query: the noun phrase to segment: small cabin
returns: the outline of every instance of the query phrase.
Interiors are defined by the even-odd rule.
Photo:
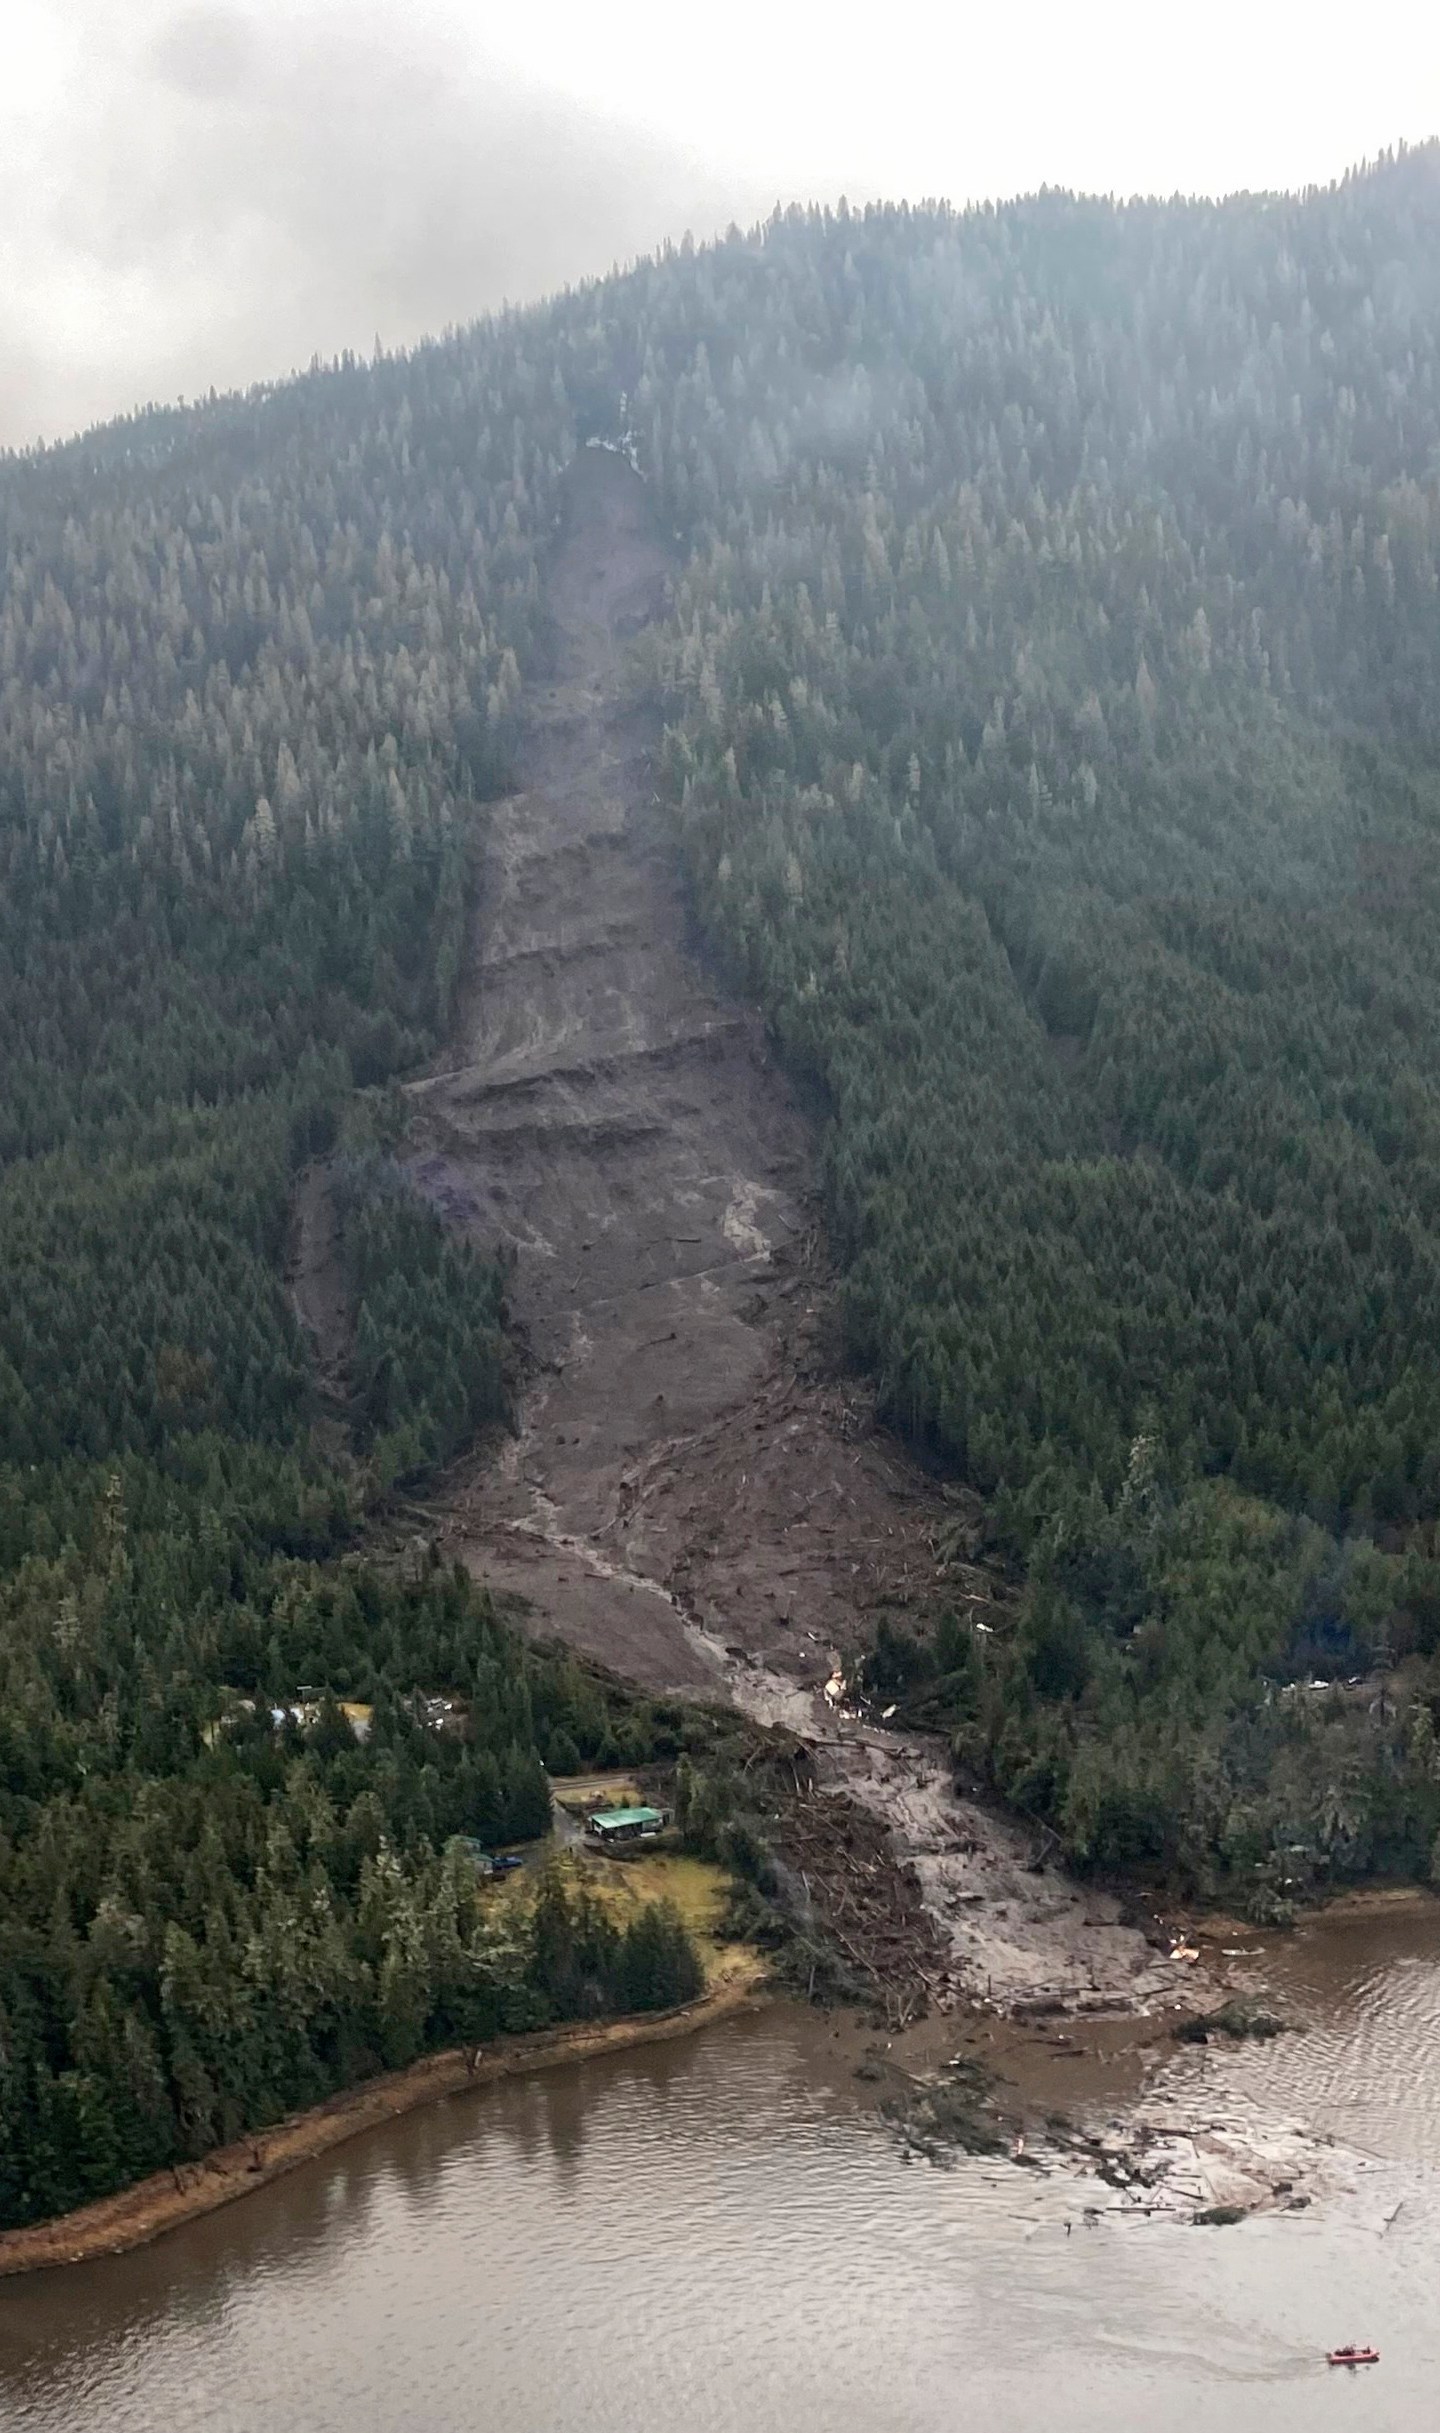
[[[602,1847],[611,1847],[655,1838],[664,1831],[669,1821],[668,1812],[651,1806],[634,1806],[594,1812],[587,1818],[585,1830],[588,1837]]]

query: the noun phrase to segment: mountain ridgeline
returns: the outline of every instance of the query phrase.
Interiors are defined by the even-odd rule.
[[[1440,152],[1426,147],[1303,197],[1117,206],[1053,193],[1002,208],[797,211],[417,350],[191,409],[146,412],[0,470],[0,2092],[0,2212],[24,2219],[451,2031],[496,1968],[445,1842],[504,1829],[545,1796],[538,1768],[673,1740],[511,1639],[476,1592],[438,1574],[397,1587],[345,1555],[368,1499],[442,1459],[503,1407],[503,1272],[448,1241],[407,1178],[390,1085],[433,1054],[450,1024],[482,805],[504,785],[524,683],[550,664],[540,577],[577,450],[594,440],[630,451],[675,548],[670,608],[643,648],[667,725],[661,772],[703,935],[767,1019],[815,1114],[849,1356],[876,1376],[885,1413],[987,1499],[989,1541],[1023,1583],[1009,1630],[886,1641],[876,1663],[953,1729],[960,1752],[1084,1862],[1153,1866],[1276,1908],[1299,1882],[1430,1867],[1440,1812]],[[349,1449],[326,1432],[283,1273],[300,1171],[334,1151],[353,1344]],[[224,1721],[294,1697],[303,1678],[376,1707],[365,1750]],[[454,1749],[418,1734],[405,1701],[416,1686],[463,1691],[471,1725]]]

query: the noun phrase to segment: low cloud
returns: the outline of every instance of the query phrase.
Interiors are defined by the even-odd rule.
[[[372,0],[341,9],[330,0],[180,6],[125,0],[120,26],[114,0],[64,0],[64,44],[51,58],[56,98],[0,135],[0,255],[0,443],[24,444],[145,401],[266,378],[347,347],[394,344],[609,267],[690,226],[699,234],[761,210],[769,198],[649,134],[597,120],[580,105],[489,64],[439,0]]]

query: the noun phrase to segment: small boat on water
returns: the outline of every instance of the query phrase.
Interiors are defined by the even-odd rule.
[[[1379,2363],[1379,2350],[1371,2346],[1348,2344],[1327,2353],[1327,2363],[1332,2366],[1357,2366]]]

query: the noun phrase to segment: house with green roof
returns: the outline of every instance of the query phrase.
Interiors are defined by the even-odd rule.
[[[669,1821],[668,1811],[643,1805],[596,1811],[587,1818],[585,1828],[587,1836],[603,1848],[654,1838],[664,1831]]]

